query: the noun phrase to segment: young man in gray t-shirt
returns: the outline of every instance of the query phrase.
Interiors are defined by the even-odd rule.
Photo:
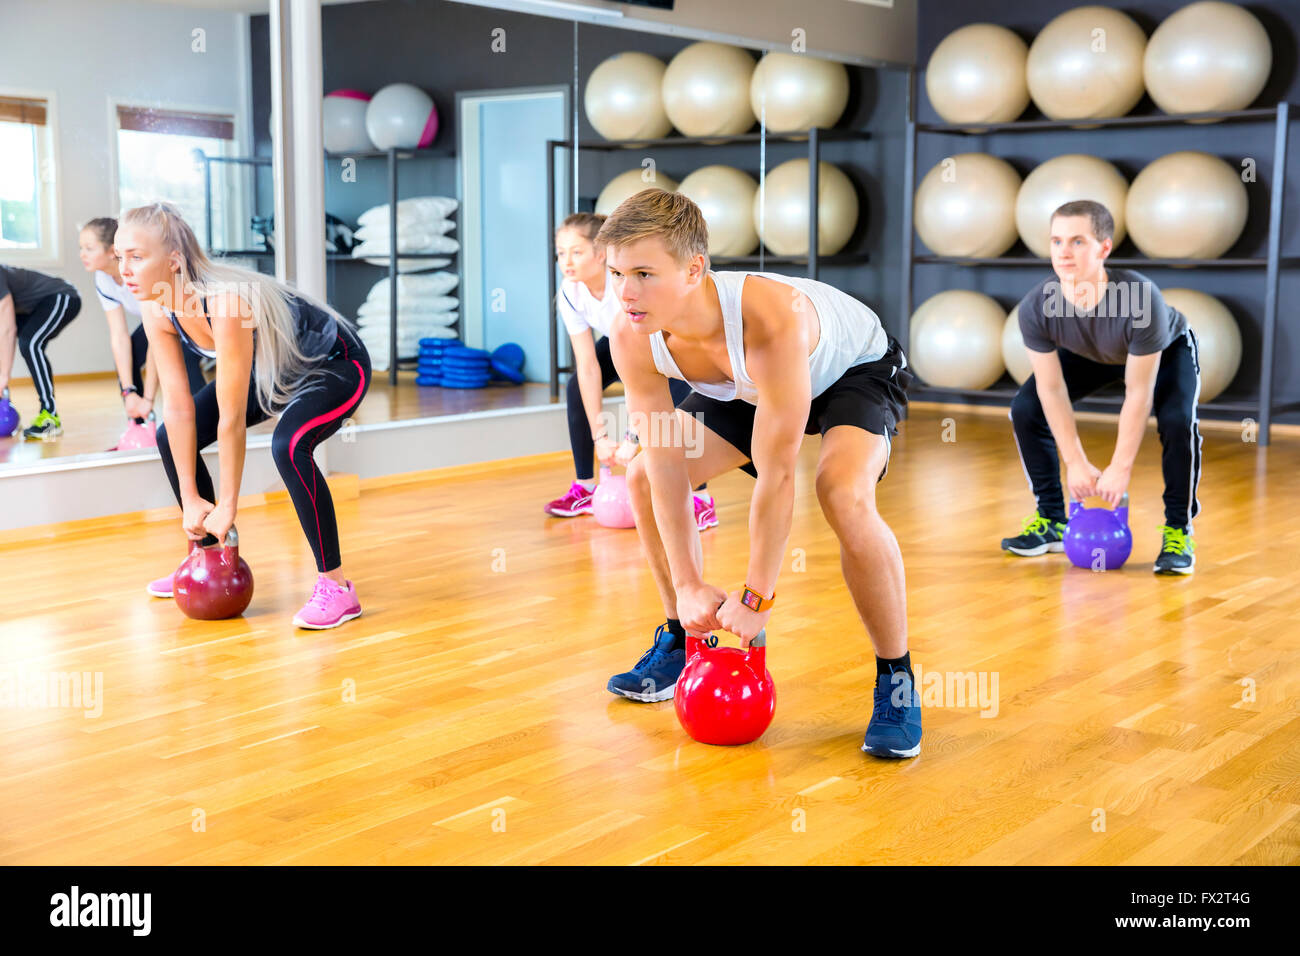
[[[1163,545],[1152,569],[1159,574],[1190,574],[1194,566],[1191,520],[1200,512],[1196,494],[1201,468],[1201,437],[1197,422],[1200,373],[1196,339],[1183,315],[1165,303],[1154,282],[1134,271],[1104,266],[1113,245],[1114,219],[1103,204],[1085,200],[1068,203],[1053,212],[1050,243],[1054,276],[1037,284],[1017,307],[1021,333],[1034,370],[1012,400],[1011,417],[1019,454],[1037,501],[1037,512],[1026,521],[1021,535],[1001,540],[1004,551],[1023,556],[1062,551],[1066,519],[1057,448],[1067,464],[1066,483],[1074,500],[1096,495],[1116,506],[1126,494],[1148,417],[1154,412],[1162,450],[1165,522],[1161,527]],[[1107,384],[1121,380],[1126,384],[1114,454],[1104,471],[1090,463],[1076,429],[1071,405]]]

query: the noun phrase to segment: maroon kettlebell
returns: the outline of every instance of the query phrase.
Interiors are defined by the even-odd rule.
[[[201,620],[216,620],[236,617],[243,613],[251,601],[254,585],[250,567],[239,555],[237,534],[233,526],[227,533],[224,544],[205,547],[197,540],[192,542],[190,553],[175,573],[173,584],[173,596],[176,603],[188,617]]]

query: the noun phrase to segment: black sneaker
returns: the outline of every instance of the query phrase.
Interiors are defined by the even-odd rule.
[[[1170,575],[1190,575],[1193,571],[1195,559],[1194,555],[1195,545],[1190,535],[1182,529],[1164,525],[1160,527],[1163,540],[1161,552],[1154,563],[1153,572],[1157,574]]]
[[[1067,526],[1061,522],[1052,521],[1035,512],[1031,517],[1025,519],[1022,533],[1015,537],[1002,539],[1001,546],[1003,550],[1019,556],[1037,556],[1049,552],[1064,552],[1063,535]]]

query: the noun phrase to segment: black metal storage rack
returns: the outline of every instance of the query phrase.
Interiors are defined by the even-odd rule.
[[[904,188],[903,296],[900,339],[906,345],[910,341],[914,266],[953,264],[974,267],[986,266],[1051,268],[1049,260],[1026,256],[1007,256],[992,258],[960,258],[918,254],[913,248],[919,242],[913,228],[913,201],[916,184],[916,146],[918,134],[984,135],[990,133],[1032,133],[1040,131],[1089,130],[1100,127],[1145,127],[1189,124],[1206,120],[1239,123],[1271,123],[1275,127],[1266,257],[1181,260],[1112,256],[1106,261],[1114,266],[1159,269],[1193,266],[1211,269],[1265,269],[1266,288],[1258,400],[1202,403],[1199,410],[1227,415],[1249,413],[1257,415],[1259,444],[1268,444],[1272,414],[1300,408],[1300,402],[1277,405],[1273,397],[1279,272],[1282,264],[1294,260],[1280,255],[1290,105],[1284,102],[1277,107],[1191,114],[1126,116],[1108,119],[1068,120],[1036,120],[989,124],[923,124],[916,121],[914,73],[909,95]],[[1016,389],[996,385],[984,390],[955,389],[932,386],[919,382],[908,390],[912,400],[1009,405]],[[1076,404],[1081,410],[1115,411],[1123,396],[1103,395],[1088,398]]]
[[[392,148],[385,150],[356,151],[343,154],[325,154],[325,161],[347,159],[386,159],[388,201],[390,210],[389,225],[390,249],[387,266],[390,279],[390,315],[389,382],[396,386],[399,366],[397,355],[397,287],[397,259],[402,258],[409,259],[454,258],[458,253],[398,253],[397,242],[398,160],[447,158],[445,154],[413,149]],[[205,205],[207,216],[207,245],[211,255],[262,259],[274,257],[274,253],[267,250],[226,250],[212,249],[211,182],[211,164],[217,162],[250,165],[255,167],[270,166],[273,161],[268,157],[205,157],[204,169],[205,185]],[[354,258],[350,253],[326,253],[327,262],[355,262],[371,265],[364,259]],[[462,320],[458,315],[457,328]]]
[[[864,131],[814,128],[805,132],[783,134],[751,133],[728,136],[689,137],[679,136],[640,140],[582,140],[577,143],[578,150],[618,151],[642,148],[700,147],[753,143],[762,147],[769,143],[807,143],[810,172],[809,256],[781,256],[767,253],[761,244],[757,255],[710,258],[713,266],[757,266],[760,271],[770,264],[806,265],[808,277],[816,279],[820,264],[863,264],[870,260],[866,253],[849,253],[826,256],[818,255],[818,207],[820,146],[825,141],[869,140],[870,134]],[[559,398],[559,374],[575,372],[571,365],[560,366],[557,316],[555,309],[556,287],[554,263],[556,252],[554,244],[555,222],[556,149],[573,149],[573,139],[549,140],[547,144],[548,224],[550,324],[550,393],[553,401]]]

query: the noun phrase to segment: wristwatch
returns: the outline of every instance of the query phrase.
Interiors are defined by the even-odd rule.
[[[765,597],[760,594],[746,585],[742,592],[741,599],[741,603],[751,610],[760,613],[765,611],[773,605],[775,598],[774,592],[770,597]]]

